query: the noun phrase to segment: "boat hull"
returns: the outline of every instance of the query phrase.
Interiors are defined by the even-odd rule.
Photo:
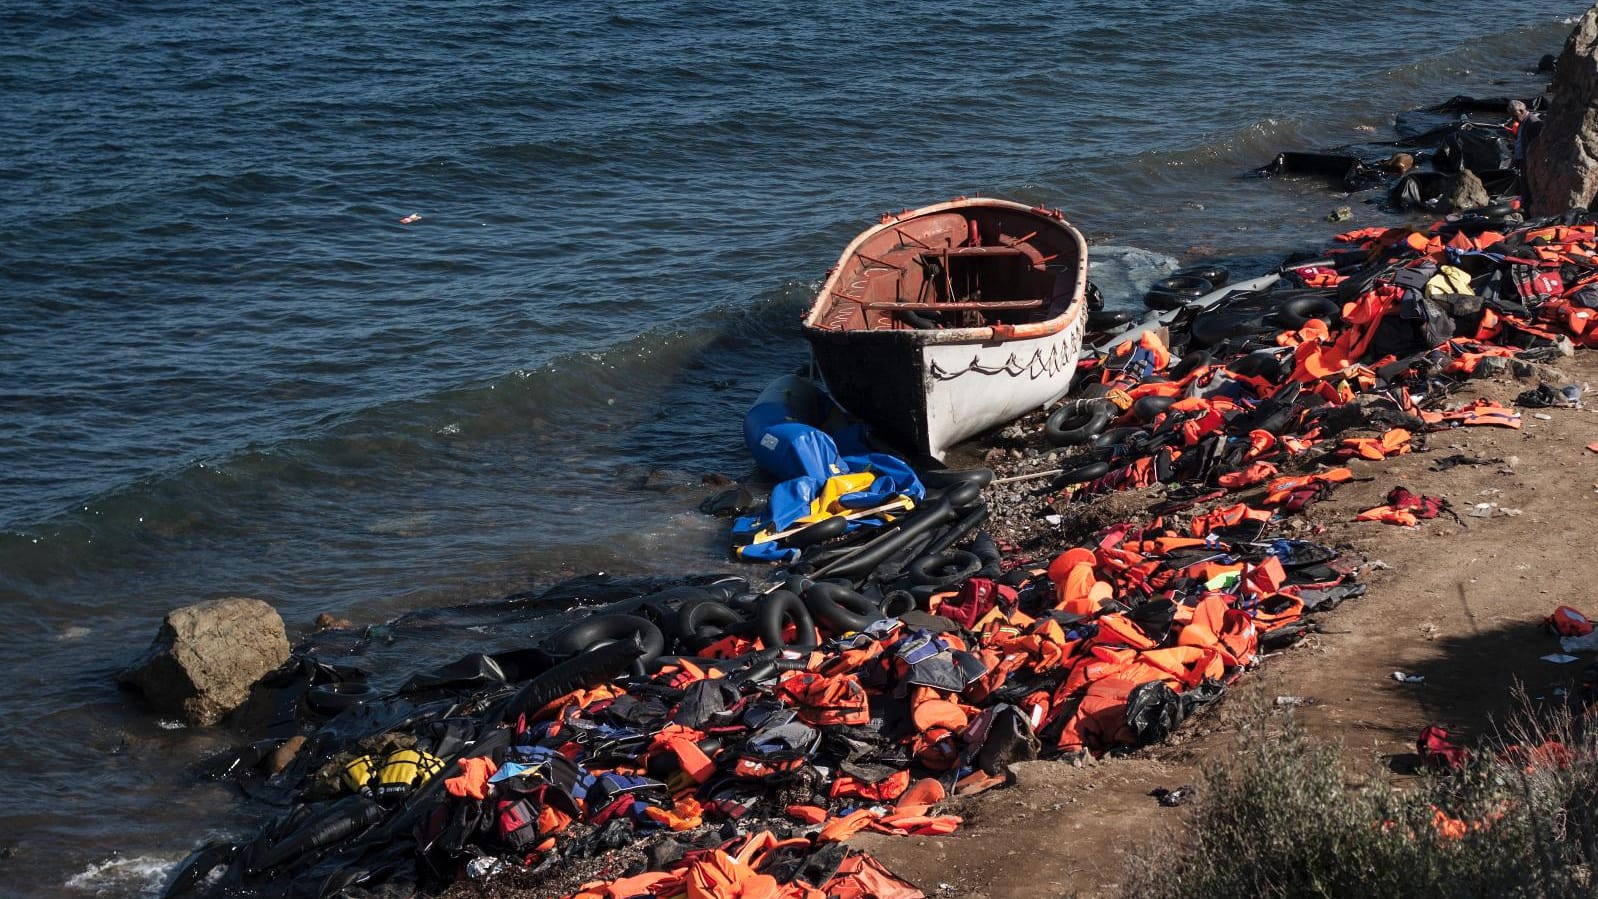
[[[1039,337],[968,343],[925,343],[912,338],[918,332],[840,332],[832,334],[811,334],[812,354],[827,389],[845,410],[871,423],[880,436],[896,446],[941,461],[949,449],[964,440],[1050,404],[1068,392],[1082,348],[1086,316],[1079,316],[1062,331]]]
[[[1067,393],[1080,356],[1086,321],[1087,242],[1058,211],[987,198],[959,199],[885,217],[844,248],[802,324],[821,378],[841,407],[869,423],[880,437],[909,454],[940,460],[955,444],[1053,402]]]

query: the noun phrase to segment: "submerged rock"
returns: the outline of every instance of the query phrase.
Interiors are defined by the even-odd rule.
[[[283,621],[275,609],[263,601],[241,597],[231,597],[178,608],[167,615],[153,643],[141,659],[118,676],[119,682],[141,692],[159,714],[174,716],[192,725],[212,725],[244,702],[253,683],[285,662],[290,652]]]

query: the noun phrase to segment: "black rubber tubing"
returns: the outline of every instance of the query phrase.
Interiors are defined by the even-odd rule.
[[[935,469],[919,473],[920,480],[927,487],[933,489],[944,489],[954,487],[964,483],[975,483],[979,489],[987,486],[993,481],[995,474],[991,468],[983,467],[966,469]]]
[[[917,585],[941,587],[950,587],[962,582],[976,573],[982,566],[982,561],[973,553],[961,550],[949,550],[938,553],[923,555],[913,560],[906,569],[911,579]]]
[[[836,515],[813,523],[785,538],[782,542],[793,548],[804,548],[842,536],[847,530],[849,522],[843,515]]]
[[[1245,355],[1228,363],[1227,370],[1233,373],[1249,377],[1280,375],[1281,357],[1271,350],[1260,350]]]
[[[1105,430],[1091,439],[1089,444],[1092,449],[1100,451],[1110,449],[1119,445],[1134,435],[1144,433],[1144,429],[1140,427],[1122,427]]]
[[[924,548],[920,555],[928,555],[942,552],[948,549],[986,521],[990,514],[988,507],[984,505],[966,514],[955,522],[942,534]]]
[[[958,487],[923,506],[863,547],[853,555],[828,565],[816,573],[818,577],[857,578],[869,573],[883,561],[913,540],[942,524],[955,513],[949,496],[964,488]]]
[[[976,576],[992,579],[997,579],[1001,573],[1002,554],[997,544],[987,532],[983,531],[977,534],[969,548],[982,561],[983,565]]]
[[[575,690],[593,688],[624,673],[645,656],[645,647],[635,633],[633,639],[618,640],[578,655],[559,664],[528,682],[514,694],[504,709],[503,720],[514,724],[523,713],[529,715],[553,701]]]
[[[1135,418],[1142,422],[1147,423],[1166,411],[1179,398],[1172,396],[1151,396],[1140,397],[1132,405],[1131,410]]]
[[[1276,317],[1284,327],[1295,330],[1301,328],[1312,319],[1320,319],[1334,325],[1341,314],[1341,306],[1328,297],[1320,296],[1296,297],[1283,303],[1276,309]]]
[[[805,591],[804,601],[816,621],[835,633],[861,630],[874,621],[884,617],[879,607],[866,597],[841,585],[825,582],[816,582]]]
[[[814,620],[802,600],[793,592],[783,589],[778,589],[767,595],[757,607],[757,620],[758,634],[767,649],[783,647],[807,648],[815,645]],[[792,622],[796,629],[796,642],[790,643],[783,638],[784,622]]]
[[[1173,367],[1169,373],[1171,380],[1181,380],[1199,368],[1209,364],[1213,356],[1212,352],[1208,350],[1195,350],[1183,356],[1177,365]]]
[[[606,614],[586,618],[565,627],[548,638],[545,645],[554,656],[570,656],[591,652],[598,646],[635,637],[642,647],[641,660],[646,668],[665,651],[665,637],[660,628],[651,621],[640,616]]]
[[[1089,441],[1108,427],[1112,419],[1111,404],[1101,400],[1091,399],[1070,401],[1062,405],[1051,413],[1045,422],[1044,431],[1046,440],[1053,446],[1079,445]]]
[[[1088,482],[1101,477],[1110,471],[1112,465],[1107,461],[1097,461],[1075,468],[1061,474],[1057,480],[1059,484],[1064,485]]]
[[[971,481],[954,485],[941,492],[940,498],[948,503],[952,510],[962,510],[970,508],[981,501],[981,486]]]

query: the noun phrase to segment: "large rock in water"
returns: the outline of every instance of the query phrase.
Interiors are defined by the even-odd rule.
[[[1541,130],[1528,146],[1525,167],[1529,212],[1534,216],[1555,214],[1590,204],[1598,190],[1598,3],[1579,19],[1558,60],[1550,104]]]
[[[177,716],[189,724],[212,725],[244,702],[253,683],[288,659],[289,647],[282,618],[269,604],[255,599],[232,597],[185,606],[167,614],[160,631],[144,656],[119,676],[119,681],[142,692],[160,714]]]
[[[1446,198],[1450,211],[1459,211],[1483,207],[1491,203],[1491,197],[1477,175],[1467,168],[1448,178],[1446,190]]]

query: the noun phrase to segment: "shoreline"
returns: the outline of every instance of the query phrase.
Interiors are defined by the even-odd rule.
[[[978,867],[962,862],[956,862],[950,865],[944,865],[942,870],[934,862],[930,861],[922,854],[918,854],[929,846],[937,852],[938,856],[943,857],[944,848],[949,845],[971,845],[975,846],[976,857],[988,857],[983,854],[984,849],[979,847],[985,842],[994,842],[994,845],[1005,845],[1006,840],[1013,840],[1024,832],[1028,832],[1034,840],[1043,840],[1039,844],[1040,849],[1048,845],[1049,840],[1057,840],[1073,830],[1083,829],[1088,822],[1095,821],[1106,813],[1104,806],[1094,807],[1092,802],[1080,803],[1082,810],[1079,814],[1064,814],[1056,819],[1056,826],[1051,829],[1049,834],[1037,834],[1036,830],[1017,830],[1013,827],[991,827],[991,820],[986,827],[983,822],[991,816],[997,816],[997,808],[1001,805],[1015,806],[1019,803],[1012,802],[1005,802],[1005,798],[1009,797],[1013,790],[993,790],[989,793],[987,789],[973,790],[969,798],[952,797],[944,799],[943,787],[939,787],[935,791],[939,798],[923,806],[917,806],[920,810],[920,816],[925,816],[933,810],[926,805],[935,806],[941,821],[953,821],[957,829],[950,832],[942,832],[936,837],[919,837],[897,838],[890,842],[881,837],[864,837],[860,844],[861,848],[871,848],[871,853],[888,863],[888,868],[911,880],[917,881],[928,894],[960,894],[960,896],[1008,896],[1008,894],[1020,894],[1021,889],[1036,889],[1037,881],[1029,881],[1028,885],[1021,885],[1021,883],[1002,883],[996,880],[992,880],[987,892],[973,888],[965,893],[960,893],[960,889],[965,889],[971,883],[970,878],[977,877],[988,877],[991,881],[991,875],[981,875],[978,871]],[[1158,485],[1144,489],[1132,490],[1128,492],[1115,492],[1113,484],[1108,484],[1112,491],[1101,497],[1096,498],[1092,502],[1076,506],[1074,502],[1069,508],[1059,508],[1059,513],[1063,518],[1063,528],[1055,531],[1055,549],[1078,544],[1081,538],[1060,538],[1066,535],[1083,535],[1100,530],[1106,519],[1113,524],[1119,524],[1123,522],[1134,529],[1138,529],[1143,524],[1147,524],[1147,518],[1151,512],[1151,504],[1155,499],[1155,493],[1159,493],[1159,501],[1169,501],[1172,493],[1165,487]],[[518,882],[523,880],[523,875],[509,875],[503,878],[495,877],[488,881],[479,881],[479,883],[470,883],[470,881],[457,881],[457,885],[447,891],[446,894],[471,894],[471,896],[481,896],[481,894],[520,894],[517,889],[539,889],[539,891],[549,891],[559,885],[559,892],[568,893],[589,880],[611,880],[638,867],[638,856],[631,854],[624,856],[610,857],[608,853],[598,859],[590,856],[583,864],[577,866],[586,869],[586,876],[588,880],[572,880],[572,875],[576,874],[575,870],[568,870],[562,875],[551,875],[546,878],[539,878],[536,886]],[[1216,727],[1206,730],[1192,731],[1192,736],[1183,736],[1190,731],[1182,730],[1176,731],[1176,738],[1173,743],[1163,744],[1157,744],[1153,747],[1135,750],[1132,755],[1135,763],[1148,762],[1153,766],[1143,766],[1148,769],[1143,774],[1160,773],[1174,774],[1192,773],[1192,766],[1179,765],[1175,759],[1187,754],[1191,758],[1203,751],[1206,743],[1213,748],[1213,740],[1225,730],[1224,719],[1227,709],[1235,706],[1235,699],[1228,699],[1225,703],[1218,707],[1221,711],[1221,723]],[[1071,786],[1073,780],[1076,786],[1083,786],[1082,778],[1090,778],[1091,774],[1075,774],[1070,771],[1105,771],[1110,769],[1105,766],[1094,765],[1089,768],[1069,768],[1069,771],[1061,771],[1050,768],[1046,770],[1041,766],[1056,765],[1056,762],[1016,762],[1016,768],[1012,768],[1009,763],[1005,763],[1004,768],[1009,771],[1007,778],[1016,778],[1019,782],[1012,786],[1018,786],[1028,798],[1019,804],[1024,807],[1036,811],[1048,811],[1055,814],[1059,809],[1059,802],[1052,806],[1042,805],[1032,802],[1031,797],[1035,794],[1047,794],[1053,790],[1057,790],[1062,786]],[[1287,519],[1296,522],[1308,521],[1311,523],[1305,527],[1291,527],[1290,533],[1302,533],[1302,537],[1311,538],[1318,543],[1334,540],[1340,537],[1347,542],[1347,549],[1357,549],[1359,541],[1357,533],[1352,532],[1346,533],[1338,532],[1344,523],[1333,517],[1327,517],[1331,510],[1341,508],[1330,498],[1322,497],[1323,505],[1318,507],[1314,514],[1310,514],[1302,519]],[[1288,431],[1279,431],[1282,436],[1282,444],[1275,454],[1268,452],[1259,453],[1259,460],[1283,460],[1283,465],[1279,473],[1285,475],[1297,473],[1310,473],[1310,471],[1323,471],[1324,466],[1317,464],[1323,461],[1322,452],[1315,452],[1313,456],[1308,453],[1301,454],[1302,450],[1291,449],[1288,439]],[[1192,513],[1196,517],[1226,503],[1234,503],[1241,498],[1248,502],[1248,498],[1243,497],[1243,493],[1247,492],[1255,487],[1264,484],[1264,478],[1251,484],[1245,485],[1239,489],[1222,490],[1218,494],[1200,498],[1199,503],[1211,503],[1207,506],[1194,506],[1190,505],[1186,508],[1176,509],[1177,516],[1169,522],[1162,521],[1166,516],[1160,516],[1160,520],[1165,524],[1186,525],[1187,519],[1182,513]],[[1016,565],[1022,560],[1012,556],[1013,552],[1020,552],[1020,556],[1025,556],[1030,551],[1036,551],[1041,548],[1043,541],[1048,541],[1048,533],[1037,530],[1025,532],[1019,528],[1009,533],[999,533],[996,537],[1000,542],[1000,546],[1006,546],[1011,552],[1005,552],[1008,564]],[[1238,650],[1238,659],[1231,659],[1236,664],[1227,664],[1226,669],[1227,674],[1226,682],[1229,687],[1234,683],[1242,683],[1240,690],[1258,693],[1261,688],[1253,683],[1257,681],[1264,683],[1270,683],[1252,670],[1256,667],[1251,661],[1254,654],[1254,648],[1250,647],[1246,656],[1243,650]],[[1139,774],[1134,771],[1110,771],[1111,785],[1119,778],[1120,786],[1105,790],[1095,790],[1095,795],[1113,797],[1115,803],[1124,803],[1130,795],[1121,787],[1129,788],[1135,784],[1140,787],[1144,785],[1140,782],[1147,778],[1139,778]],[[1309,347],[1315,342],[1328,353],[1334,348],[1331,340],[1338,332],[1327,333],[1324,323],[1320,332],[1311,333],[1309,325],[1301,332],[1285,332],[1285,334],[1293,334],[1294,343],[1288,343],[1288,347],[1294,347],[1295,342],[1297,347]],[[1088,743],[1074,744],[1080,748],[1074,751],[1076,756],[1080,760],[1093,757],[1107,751],[1116,749],[1119,744],[1115,743],[1120,736],[1104,736],[1107,742],[1102,744]],[[787,824],[780,824],[780,819],[773,815],[772,818],[762,818],[750,823],[762,826],[767,826],[782,830],[794,835],[805,834],[813,834],[813,829],[804,829],[804,827],[794,827],[790,820]],[[1009,513],[1032,514],[1035,518],[1037,515],[1037,505],[1036,500],[1038,492],[1032,492],[1031,500],[1025,501],[1011,501],[1007,504]],[[699,830],[709,824],[700,824],[696,815],[693,823],[686,827],[681,827],[682,832],[690,837],[694,835],[701,837],[712,837],[719,834],[724,838],[726,830]],[[1225,552],[1231,552],[1240,547],[1243,543],[1233,543],[1241,539],[1247,543],[1257,543],[1264,538],[1264,528],[1260,532],[1256,533],[1251,541],[1229,535],[1224,536],[1218,546]],[[558,838],[564,831],[564,823],[560,830],[551,830],[549,838],[544,842],[540,842],[536,849],[537,853],[555,853],[562,844]],[[1347,570],[1338,570],[1333,581],[1325,581],[1332,586],[1342,586],[1342,584],[1352,584],[1356,582],[1351,578],[1354,573],[1354,568],[1347,568]],[[1069,877],[1074,877],[1070,871],[1063,875],[1067,880],[1051,881],[1051,883],[1056,883],[1064,889],[1091,889],[1090,883],[1080,883],[1080,881],[1069,880]],[[1162,530],[1162,532],[1155,532],[1155,529],[1143,534],[1143,540],[1160,540],[1160,538],[1170,538],[1175,541],[1178,536],[1179,530]],[[720,845],[728,851],[732,851],[732,846],[744,844],[739,837],[732,840],[713,840],[709,843],[696,843],[709,851],[712,846]],[[1238,567],[1238,573],[1242,573],[1242,580],[1246,580],[1258,570],[1266,565],[1266,559],[1258,559],[1258,566],[1254,561],[1244,567]],[[1349,485],[1349,489],[1338,489],[1338,502],[1348,498],[1350,502],[1354,497],[1360,497],[1361,493],[1366,493],[1366,490],[1355,489],[1354,485]],[[1315,628],[1310,628],[1292,635],[1294,639],[1288,640],[1285,645],[1294,645],[1294,647],[1303,647],[1307,634],[1314,634]],[[1096,623],[1101,623],[1111,616],[1120,614],[1107,606],[1089,616]],[[678,804],[672,809],[669,802],[666,808],[671,808],[665,814],[680,814],[688,819],[690,815],[689,811],[683,811],[687,808],[679,793]],[[823,811],[823,821],[833,821],[833,813],[841,813],[837,808],[837,803],[828,803],[829,808]],[[1199,712],[1195,721],[1202,728],[1205,723],[1210,721],[1211,717],[1216,717],[1216,712]],[[1182,678],[1177,680],[1182,689],[1191,688],[1195,691],[1200,687],[1199,679],[1188,682]],[[1002,651],[1014,651],[1005,649],[1004,641],[999,644],[995,644],[999,647],[999,654],[984,662],[992,670],[992,664],[996,663],[997,659],[1002,658]],[[1338,372],[1330,372],[1324,376],[1329,378],[1333,375],[1337,375],[1345,380],[1352,380],[1359,375],[1350,375],[1349,370],[1345,369]],[[484,723],[495,723],[495,715],[500,713],[494,711],[498,706],[487,706],[487,714],[484,718]],[[1118,586],[1126,586],[1106,568],[1101,568],[1098,573],[1108,580],[1115,580]],[[1341,621],[1343,616],[1348,614],[1339,610],[1328,613],[1326,620],[1335,621]],[[624,690],[622,694],[612,690],[601,702],[601,710],[605,703],[608,703],[621,695],[626,695]],[[1363,608],[1372,603],[1368,596],[1353,600],[1355,607]],[[1183,445],[1190,448],[1199,442],[1203,435],[1203,430],[1196,434],[1191,434],[1192,440]],[[1321,699],[1315,703],[1309,705],[1310,709],[1317,707],[1331,707],[1332,699]],[[599,690],[599,683],[591,683],[585,682],[577,691]],[[1042,565],[1048,565],[1048,557],[1032,557],[1031,564]],[[450,765],[443,765],[444,774],[455,774],[460,769]],[[630,848],[634,853],[645,844],[633,838]],[[1163,633],[1158,639],[1152,639],[1149,649],[1159,645],[1167,638]],[[591,885],[587,887],[594,896],[599,896],[604,888]],[[1293,419],[1301,424],[1309,409],[1300,409],[1298,413],[1298,418]],[[539,704],[527,704],[525,712],[538,711],[542,714]],[[1139,602],[1149,602],[1149,594],[1144,590],[1144,600],[1131,600],[1134,608],[1138,607]],[[1291,650],[1272,650],[1266,655],[1281,655],[1285,653],[1291,657]],[[1125,825],[1125,822],[1138,821],[1139,818],[1146,818],[1146,816],[1133,816],[1129,813],[1126,820],[1118,822]],[[1031,628],[1032,624],[1022,624],[1012,616],[1011,624],[1016,624],[1025,630]],[[1165,370],[1171,364],[1175,364],[1176,358],[1171,358],[1168,364],[1160,364],[1154,369]],[[820,666],[813,660],[810,664],[810,671],[826,671]],[[1175,562],[1170,562],[1166,559],[1162,562],[1172,572],[1176,572]],[[355,834],[360,834],[363,840],[370,840],[372,831],[364,832],[359,830]],[[741,826],[739,830],[743,835],[754,830],[754,826]],[[1368,425],[1369,422],[1359,422],[1350,433],[1356,433],[1363,426]],[[1419,414],[1419,406],[1412,410],[1404,406],[1401,412]],[[1151,421],[1145,424],[1154,428],[1159,428],[1159,417]],[[1528,519],[1523,525],[1540,524],[1543,519]],[[1371,527],[1383,527],[1378,524],[1361,524],[1359,529],[1371,529]],[[914,766],[920,767],[920,763],[929,763],[930,757],[921,757],[917,756],[920,760]],[[1274,390],[1279,390],[1289,382],[1270,384]],[[1160,682],[1159,674],[1142,683],[1155,683]],[[1192,592],[1188,595],[1197,602],[1200,598],[1200,592]],[[1178,627],[1178,631],[1185,631],[1191,624],[1181,623]],[[1067,746],[1065,738],[1062,734],[1059,738],[1059,747]],[[378,819],[374,819],[374,827],[380,830],[387,830],[389,826],[377,826]],[[582,712],[573,712],[572,720],[582,719]],[[1195,524],[1195,537],[1203,537],[1203,530],[1196,530],[1199,525]],[[1201,482],[1210,480],[1211,474],[1206,473],[1198,480]],[[989,647],[985,638],[992,635],[984,631],[983,638],[983,647]],[[1270,393],[1261,393],[1261,402],[1270,399]],[[1017,849],[1013,848],[1007,848],[1007,854],[1016,854],[1021,849]],[[969,829],[959,820],[967,817],[967,822],[973,826]],[[1000,474],[1022,473],[1011,468],[1010,471],[1000,471]],[[518,693],[515,698],[511,699],[514,708],[522,693]],[[586,705],[585,701],[578,701],[578,705],[573,709],[581,709]],[[1381,477],[1382,466],[1376,466],[1376,477]],[[478,734],[478,739],[487,739],[486,730]],[[1214,428],[1218,428],[1218,423],[1210,423],[1210,433],[1214,433]],[[594,837],[590,832],[583,832],[583,839]],[[1051,574],[1048,580],[1055,581],[1056,586],[1059,586],[1059,581]],[[416,796],[421,797],[423,787],[418,786]],[[663,845],[659,840],[650,840],[654,846]],[[1358,358],[1351,362],[1345,362],[1351,366],[1357,366]],[[967,635],[967,639],[976,639],[974,631]],[[679,830],[674,819],[670,830]],[[940,870],[946,873],[947,880],[940,880],[941,875]],[[1237,675],[1242,675],[1244,671],[1249,671],[1241,680],[1237,680]],[[1103,565],[1107,562],[1102,558],[1094,565]],[[1219,658],[1211,658],[1209,664],[1218,663]],[[1211,651],[1211,644],[1204,644],[1205,651]],[[1045,667],[1039,667],[1038,674],[1045,674]],[[1205,683],[1210,682],[1210,674],[1205,673]],[[687,762],[682,762],[682,771],[687,771]],[[1514,382],[1492,382],[1501,387],[1505,383],[1516,383]],[[567,720],[566,712],[561,712],[561,720]],[[1253,624],[1249,624],[1248,631],[1253,635]],[[246,857],[252,857],[248,855],[255,849],[246,849]],[[1485,446],[1494,441],[1478,441]],[[475,706],[480,711],[485,707],[480,703]],[[1281,585],[1275,582],[1272,586],[1272,591]],[[1272,476],[1278,473],[1277,469],[1272,466]],[[1277,449],[1277,445],[1274,440],[1270,449]],[[1032,739],[1031,728],[1028,728],[1028,738]],[[1472,382],[1472,391],[1477,387],[1477,382]],[[555,854],[550,854],[546,859],[555,859]],[[1178,422],[1178,418],[1172,417],[1169,422]],[[1293,396],[1298,396],[1298,391],[1294,387]],[[1377,543],[1386,543],[1381,538],[1377,538]],[[924,783],[928,779],[941,779],[935,776],[931,778],[924,778]],[[1254,493],[1253,500],[1258,500],[1258,493]],[[1241,356],[1229,356],[1234,361]],[[598,612],[606,612],[606,608],[599,608]],[[1170,631],[1171,637],[1175,637],[1176,631]],[[1313,622],[1317,624],[1323,621],[1318,618]],[[1322,583],[1322,581],[1308,581],[1314,584]],[[903,634],[891,638],[894,640],[899,639]],[[938,607],[934,607],[931,612],[938,612]],[[528,877],[539,877],[536,872]],[[406,800],[406,809],[412,801]],[[1032,428],[1032,434],[1036,435],[1036,428]],[[855,848],[855,843],[850,843],[850,848]],[[989,772],[989,779],[996,775]],[[1168,752],[1176,755],[1169,755],[1161,757]],[[1171,453],[1175,462],[1176,453]],[[1103,487],[1103,482],[1099,482],[1098,487]],[[1072,727],[1071,723],[1067,722],[1066,727]],[[1155,537],[1155,533],[1159,533],[1162,537]],[[993,447],[996,449],[1002,451],[1002,447]],[[1026,461],[1026,457],[1021,460],[1011,460],[1014,461]],[[888,637],[881,637],[887,643]],[[304,768],[298,772],[304,775]],[[938,771],[938,768],[929,768],[933,771]],[[1175,480],[1170,485],[1175,488]],[[1381,584],[1382,580],[1377,580],[1376,584]],[[1032,621],[1032,617],[1028,615],[1028,621]],[[1319,631],[1327,635],[1329,631]],[[1097,637],[1087,637],[1088,641]],[[1266,671],[1270,671],[1270,666],[1266,666]],[[599,893],[594,893],[594,889],[599,889]],[[770,687],[762,687],[761,690],[766,690]],[[1224,381],[1224,375],[1215,375],[1221,377]],[[1285,404],[1291,404],[1291,398]],[[1367,497],[1360,501],[1369,501]],[[1140,529],[1132,533],[1141,533]],[[944,631],[945,635],[953,631]],[[539,865],[541,871],[545,865]],[[1106,543],[1106,548],[1113,546]],[[996,466],[996,468],[1004,468],[1004,466]],[[1111,765],[1119,765],[1118,761]],[[1144,520],[1139,525],[1139,519]],[[1058,710],[1052,713],[1058,715]],[[1052,714],[1048,720],[1053,720]],[[1279,374],[1286,374],[1285,370]],[[1502,393],[1501,389],[1495,393]],[[1382,430],[1389,430],[1389,428],[1382,428]],[[1175,784],[1168,784],[1168,786],[1175,786]],[[1532,369],[1535,375],[1537,370]],[[1308,638],[1314,640],[1315,636]],[[1298,354],[1298,349],[1293,351]],[[972,644],[973,649],[977,644]],[[1295,405],[1293,409],[1299,409]],[[1012,497],[1016,494],[1012,491]],[[1330,539],[1325,535],[1331,535]],[[1098,645],[1110,645],[1102,643]],[[1309,699],[1315,699],[1313,695]],[[506,720],[510,720],[507,714]],[[422,781],[423,785],[428,781]],[[918,828],[923,824],[917,824]],[[899,863],[895,865],[895,859]],[[1253,599],[1259,600],[1258,596]],[[1138,652],[1144,651],[1139,648]],[[1221,671],[1218,666],[1217,672]],[[1340,542],[1338,548],[1342,547]],[[1358,568],[1364,565],[1357,565]],[[653,884],[659,881],[652,881]],[[999,683],[1003,683],[1001,678]],[[445,762],[449,762],[446,757]],[[837,794],[833,794],[835,799]],[[1325,450],[1326,446],[1321,448]],[[1280,564],[1277,569],[1280,570]],[[1352,701],[1352,698],[1346,700]],[[1036,748],[1033,753],[1036,754]],[[1144,552],[1148,552],[1145,548]],[[658,754],[657,758],[661,758]],[[914,834],[914,830],[910,831]]]

